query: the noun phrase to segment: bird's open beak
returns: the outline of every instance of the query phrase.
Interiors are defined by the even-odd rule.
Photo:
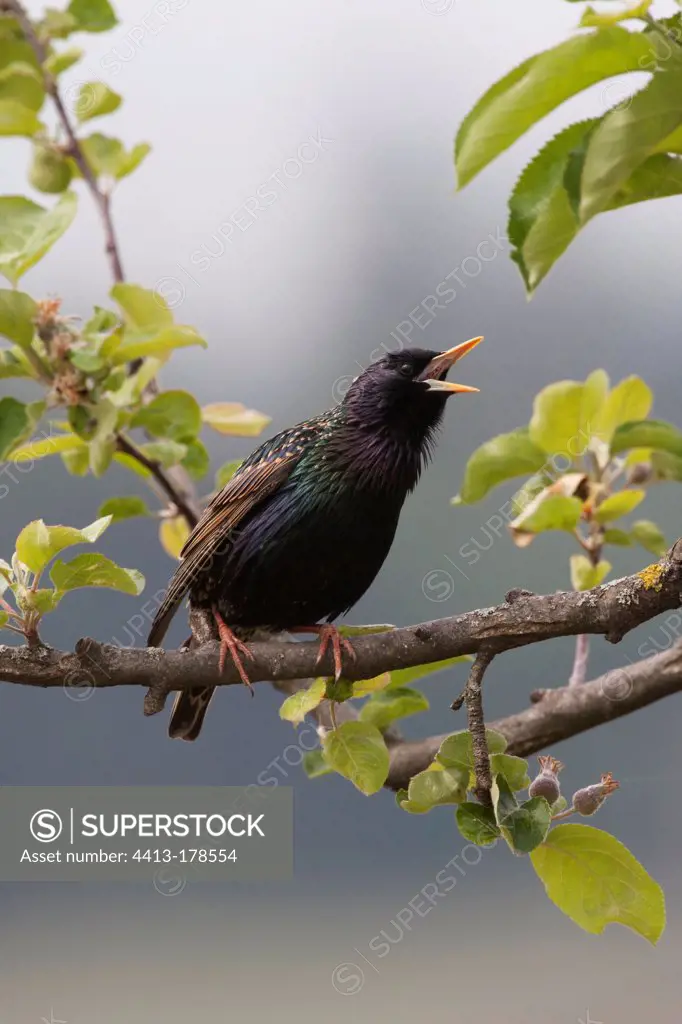
[[[425,381],[430,390],[451,393],[466,393],[479,392],[478,388],[447,381],[442,378],[456,362],[471,351],[483,340],[483,336],[478,336],[462,343],[436,356],[426,367],[421,379]]]

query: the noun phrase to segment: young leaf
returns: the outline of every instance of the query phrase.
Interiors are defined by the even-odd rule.
[[[632,33],[616,26],[573,37],[553,48],[533,56],[492,86],[464,119],[458,133],[455,146],[455,159],[460,189],[539,120],[569,98],[601,80],[633,70],[641,70],[641,59],[651,58],[654,51],[653,42],[642,33]]]
[[[625,846],[608,833],[587,825],[577,824],[562,824],[552,829],[544,843],[531,853],[531,861],[550,898],[564,913],[585,930],[593,934],[600,934],[609,923],[619,923],[632,929],[653,944],[657,942],[665,927],[665,904],[662,890]]]
[[[464,655],[425,664],[402,669],[393,670],[390,674],[390,678],[389,689],[404,687],[422,678],[440,671],[448,669],[458,663],[470,661],[472,659],[467,655]]]
[[[48,56],[44,64],[46,71],[55,78],[74,65],[83,57],[83,50],[77,47],[70,47],[59,52],[55,52]]]
[[[110,294],[122,311],[126,326],[136,333],[149,335],[153,334],[173,325],[173,316],[164,298],[158,293],[135,284],[119,283],[112,287]]]
[[[137,516],[147,516],[151,514],[145,502],[142,498],[135,496],[128,496],[126,497],[116,497],[106,500],[100,507],[98,511],[98,517],[111,516],[112,522],[114,522]]]
[[[513,792],[525,789],[530,785],[530,779],[528,775],[528,765],[526,759],[503,753],[491,754],[490,761],[493,775],[502,775]]]
[[[138,341],[136,334],[127,335],[124,343],[117,347],[110,357],[110,362],[115,366],[136,360],[151,357],[162,357],[166,356],[175,349],[193,346],[208,347],[206,342],[192,327],[181,325],[172,325]]]
[[[35,329],[34,320],[37,313],[37,305],[30,295],[16,290],[0,289],[0,334],[14,342],[24,349],[30,348]]]
[[[657,148],[682,122],[682,69],[672,66],[654,73],[649,83],[633,97],[627,105],[620,105],[606,114],[590,139],[582,172],[581,187],[580,219],[584,223],[597,213],[607,208],[613,196],[641,163],[655,152]]]
[[[305,752],[303,757],[302,764],[304,770],[308,778],[316,778],[330,773],[334,770],[327,764],[321,749],[313,749]]]
[[[279,715],[281,719],[291,722],[296,725],[301,723],[307,714],[316,708],[325,697],[326,678],[317,678],[307,689],[299,690],[290,696],[284,701],[279,710]]]
[[[9,396],[0,399],[0,460],[4,460],[15,446],[25,435],[30,426],[30,419],[24,404]]]
[[[168,468],[181,462],[187,455],[187,446],[171,440],[161,440],[163,441],[150,442],[140,446],[140,449],[147,458],[160,463],[163,468]]]
[[[365,680],[361,680],[350,683],[350,691],[349,695],[357,698],[364,697],[383,690],[388,687],[391,681],[391,674],[385,671],[378,676]],[[344,680],[339,680],[339,682],[347,682]],[[348,699],[346,696],[341,699]]]
[[[359,720],[373,725],[381,731],[385,730],[392,722],[416,713],[429,710],[429,703],[425,695],[416,690],[406,687],[398,687],[377,692],[359,709]]]
[[[202,441],[196,438],[185,439],[185,444],[187,448],[187,453],[180,463],[194,480],[198,480],[204,478],[210,467],[210,457],[206,448]]]
[[[510,523],[512,538],[517,546],[522,547],[528,546],[536,534],[550,530],[564,530],[572,533],[576,528],[582,512],[582,502],[579,498],[566,496],[559,494],[548,494],[539,504],[531,503],[527,510]]]
[[[533,412],[529,427],[530,439],[548,455],[562,454],[571,459],[585,451],[591,432],[591,426],[604,398],[605,386],[603,371],[592,375],[584,382],[569,380],[558,381],[543,388],[534,399]]]
[[[43,127],[36,114],[32,109],[14,100],[0,100],[0,136],[19,136],[32,137],[38,133]]]
[[[489,846],[494,844],[501,834],[496,822],[493,809],[474,802],[462,802],[456,810],[457,825],[463,838],[480,846]]]
[[[34,266],[49,250],[67,229],[75,216],[77,200],[75,193],[66,191],[52,209],[48,210],[21,196],[0,196],[0,272],[15,285],[27,270]]]
[[[222,489],[236,473],[242,463],[243,460],[233,460],[228,462],[227,462],[216,471],[215,480],[216,489]]]
[[[94,543],[110,524],[112,518],[107,516],[99,519],[82,529],[63,526],[47,526],[42,519],[31,522],[20,532],[16,542],[16,551],[18,559],[34,573],[41,572],[53,557],[65,548],[82,543]]]
[[[113,112],[121,105],[122,97],[100,81],[90,81],[82,84],[74,105],[74,109],[77,119],[82,123],[95,117],[104,115]]]
[[[344,723],[326,735],[323,741],[324,756],[330,766],[350,781],[363,793],[370,795],[378,791],[386,780],[389,768],[389,754],[381,733],[374,726],[358,721]]]
[[[248,409],[239,403],[214,403],[204,407],[201,411],[202,417],[204,422],[220,433],[238,436],[258,436],[270,422],[270,418],[254,410]]]
[[[632,420],[645,420],[649,414],[653,400],[653,395],[651,390],[642,379],[636,376],[632,376],[621,381],[611,390],[602,406],[596,413],[593,433],[608,445],[617,428]]]
[[[50,570],[50,578],[60,593],[86,587],[104,587],[117,590],[133,595],[140,595],[146,583],[144,577],[138,570],[121,567],[100,553],[84,553],[67,562],[56,560]]]
[[[116,16],[109,0],[71,0],[66,10],[76,19],[79,31],[96,32],[108,31],[117,24]]]
[[[639,520],[632,524],[630,534],[633,539],[648,551],[660,558],[667,550],[668,544],[660,528],[654,522],[647,520]]]
[[[667,452],[682,458],[682,431],[666,421],[647,420],[627,422],[616,429],[611,444],[611,454],[617,454],[628,449],[645,447]]]
[[[507,434],[499,435],[480,446],[469,459],[465,471],[464,479],[460,493],[452,501],[456,504],[461,503],[472,504],[482,499],[492,489],[500,483],[517,476],[537,472],[546,462],[546,454],[531,441],[527,428],[521,428]]]
[[[130,427],[140,427],[156,437],[166,437],[176,441],[182,442],[189,438],[194,438],[201,430],[202,421],[200,408],[195,398],[188,392],[180,390],[163,391],[135,414],[130,423]]]
[[[417,774],[409,781],[407,800],[423,809],[429,809],[436,806],[461,803],[465,800],[469,781],[469,770],[458,768],[445,768],[437,764],[432,768],[427,769]]]
[[[608,574],[612,567],[608,561],[602,560],[595,566],[585,555],[575,554],[570,557],[570,565],[571,583],[574,590],[579,591],[584,591],[600,585]]]
[[[181,551],[188,537],[190,532],[188,524],[183,516],[176,516],[172,518],[162,520],[159,529],[159,539],[163,548],[170,557],[174,559],[178,559]]]
[[[604,542],[613,544],[619,546],[631,546],[632,542],[629,534],[623,530],[615,528],[609,528],[604,533]]]
[[[474,761],[471,734],[466,730],[462,730],[449,736],[442,742],[435,759],[445,767],[458,767],[466,770],[471,773],[474,767]],[[486,737],[488,749],[491,754],[502,753],[506,750],[507,743],[503,735],[493,730],[486,729]]]
[[[644,490],[624,489],[607,497],[602,503],[597,506],[594,512],[594,517],[598,523],[609,523],[634,510],[644,498],[646,494]]]
[[[17,447],[7,454],[9,461],[20,462],[44,458],[48,456],[86,449],[87,447],[83,440],[74,434],[56,434],[49,437],[23,444]]]
[[[551,822],[551,812],[548,802],[542,797],[534,797],[519,805],[505,777],[495,774],[491,792],[496,820],[507,843],[514,853],[528,853],[542,843],[546,836]]]

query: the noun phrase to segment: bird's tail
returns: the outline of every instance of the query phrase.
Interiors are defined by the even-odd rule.
[[[202,727],[205,715],[216,688],[211,687],[198,690],[179,692],[175,699],[169,724],[169,737],[191,741],[197,739]]]

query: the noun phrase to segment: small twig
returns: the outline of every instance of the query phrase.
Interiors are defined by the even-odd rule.
[[[159,462],[146,456],[131,440],[120,432],[116,435],[118,450],[136,460],[150,472],[165,494],[176,507],[179,514],[183,515],[192,530],[197,523],[199,516],[194,504],[193,496],[173,483]]]
[[[552,816],[552,821],[555,822],[560,821],[569,817],[573,815],[577,812],[575,807],[572,806]]]
[[[574,659],[572,671],[568,683],[569,686],[580,685],[584,683],[587,677],[587,667],[588,663],[590,642],[588,634],[579,634],[576,639]]]
[[[473,791],[483,805],[492,806],[491,794],[492,776],[486,736],[482,692],[482,685],[484,674],[501,647],[491,644],[481,645],[472,666],[463,696],[467,709],[468,727],[472,741],[476,785]]]

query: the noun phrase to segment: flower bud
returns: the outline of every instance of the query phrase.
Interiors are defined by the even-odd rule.
[[[577,791],[573,797],[573,807],[575,811],[584,816],[590,816],[595,813],[607,797],[621,785],[612,777],[612,773],[608,772],[602,775],[600,783],[585,787]]]
[[[528,792],[530,797],[544,797],[551,806],[557,801],[560,795],[560,786],[558,778],[558,774],[564,766],[561,762],[551,756],[539,756],[540,772],[530,785]]]

